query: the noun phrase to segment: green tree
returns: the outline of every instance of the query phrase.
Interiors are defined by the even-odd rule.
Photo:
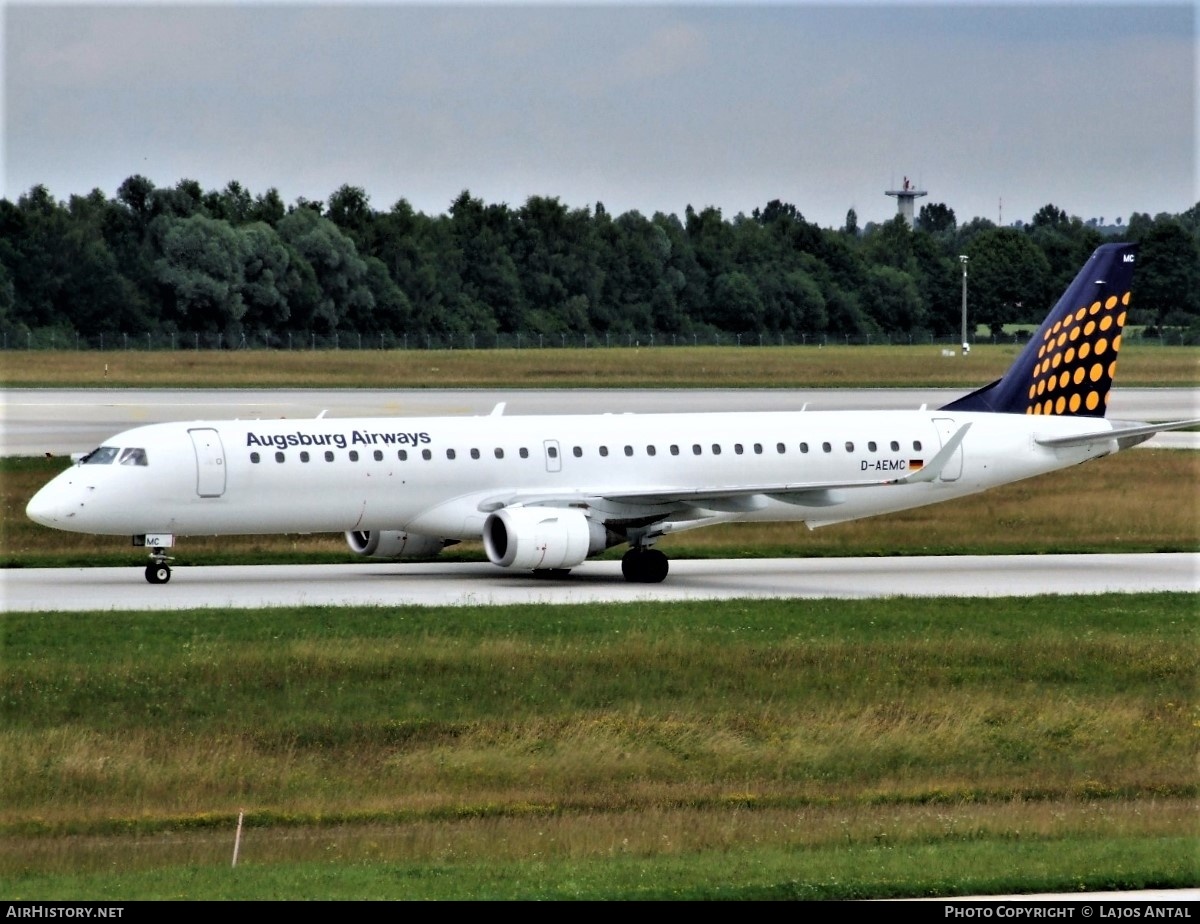
[[[803,268],[798,267],[771,274],[763,273],[759,279],[759,289],[764,306],[764,328],[771,334],[811,335],[825,330],[828,321],[825,304],[825,298],[816,280]]]
[[[867,283],[860,302],[864,310],[884,333],[899,339],[906,337],[910,332],[927,329],[929,321],[925,305],[920,296],[916,283],[910,274],[888,265],[874,265],[867,272]]]
[[[254,222],[262,222],[272,227],[276,226],[286,213],[286,209],[276,188],[272,187],[267,192],[256,197],[246,214],[247,221]]]
[[[243,296],[245,258],[243,238],[227,223],[196,214],[185,218],[164,218],[163,255],[155,264],[155,274],[168,297],[181,330],[231,333],[246,312]]]
[[[764,304],[757,285],[748,273],[739,270],[719,275],[713,285],[713,296],[709,316],[705,319],[721,330],[733,333],[757,334],[763,331]]]
[[[302,277],[296,267],[296,258],[272,227],[262,222],[256,222],[239,229],[244,262],[243,275],[240,291],[245,307],[245,313],[242,319],[244,327],[249,330],[277,331],[291,318],[291,303],[302,298]]]
[[[293,316],[299,324],[328,334],[336,330],[348,316],[365,317],[374,307],[374,298],[367,284],[367,265],[357,252],[354,243],[331,221],[310,207],[297,207],[282,219],[276,229],[281,239],[311,268],[319,294],[315,302],[306,302],[303,315],[298,315],[293,305]]]
[[[1048,261],[1028,236],[1014,229],[1000,228],[980,232],[966,248],[969,259],[969,305],[973,322],[987,324],[995,335],[1006,324],[1041,320],[1047,308],[1047,280],[1050,270]]]
[[[914,269],[914,234],[903,217],[898,215],[876,228],[868,235],[864,236],[862,253],[868,262],[877,265],[885,265],[904,272],[909,272]]]
[[[253,216],[254,202],[250,194],[237,180],[229,182],[221,192],[209,192],[203,196],[205,213],[210,217],[225,220],[236,227],[258,219]]]
[[[356,248],[364,255],[369,252],[368,247],[371,237],[371,231],[374,219],[374,213],[370,207],[368,194],[360,187],[343,184],[329,198],[325,216],[355,243]]]
[[[1161,328],[1165,325],[1183,327],[1193,325],[1200,317],[1200,253],[1196,241],[1178,220],[1156,220],[1140,240],[1137,271],[1134,276],[1132,302],[1142,316],[1152,320],[1153,325]]]
[[[143,332],[156,325],[157,313],[134,283],[122,273],[118,260],[105,235],[114,207],[98,189],[87,196],[72,196],[68,204],[70,221],[66,244],[72,254],[69,275],[63,282],[71,303],[63,310],[75,330],[90,337],[98,333]]]
[[[505,204],[487,206],[464,190],[451,206],[449,227],[453,248],[454,271],[460,283],[459,311],[472,329],[463,333],[513,333],[521,329],[525,307],[520,274],[513,257],[513,246],[515,242],[514,217]]]
[[[590,213],[585,209],[569,209],[555,197],[531,196],[517,213],[514,256],[521,278],[527,313],[526,320],[532,331],[544,333],[568,332],[577,335],[587,333],[570,327],[564,312],[568,299],[582,295],[590,306],[601,296],[602,280],[598,267],[600,250],[594,237]]]
[[[957,224],[955,212],[944,203],[930,203],[921,207],[918,214],[917,226],[925,232],[936,235],[955,231]]]

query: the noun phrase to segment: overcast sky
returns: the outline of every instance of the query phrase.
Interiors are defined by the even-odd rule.
[[[823,227],[840,227],[853,207],[861,224],[892,218],[897,202],[884,194],[908,178],[929,194],[916,204],[946,203],[960,220],[1025,221],[1048,202],[1083,218],[1127,219],[1132,212],[1182,212],[1197,202],[1197,6],[1193,3],[898,3],[511,3],[437,4],[387,3],[9,3],[3,7],[3,196],[13,201],[39,183],[60,200],[98,188],[111,197],[129,175],[142,174],[161,187],[194,178],[207,191],[237,180],[256,196],[275,186],[284,200],[324,200],[343,183],[362,187],[378,211],[403,198],[421,213],[442,214],[464,189],[485,202],[521,206],[532,194],[556,197],[569,207],[676,214],[715,205],[728,219],[780,198]]]

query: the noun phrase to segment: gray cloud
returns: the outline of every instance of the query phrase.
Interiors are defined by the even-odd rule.
[[[487,201],[519,205],[532,195],[552,195],[573,206],[674,213],[714,205],[728,217],[782,198],[822,225],[839,226],[852,206],[862,222],[888,219],[896,207],[882,192],[908,174],[964,219],[1026,219],[1048,201],[1084,218],[1184,210],[1196,203],[1196,34],[1192,4],[1009,4],[991,6],[881,3],[852,5],[422,5],[398,4],[82,5],[11,4],[5,9],[5,194],[11,200],[41,182],[59,199],[97,187],[110,195],[127,176],[140,173],[167,187],[186,177],[214,189],[236,179],[256,194],[276,186],[285,200],[325,198],[344,182],[364,187],[378,209],[404,198],[422,212],[442,213],[464,188]]]

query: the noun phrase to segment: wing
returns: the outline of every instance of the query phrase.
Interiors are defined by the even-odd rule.
[[[842,503],[839,492],[844,490],[935,481],[957,451],[972,425],[968,423],[960,427],[927,464],[917,470],[893,478],[828,481],[711,485],[698,487],[667,485],[611,491],[602,489],[547,493],[518,491],[486,498],[478,504],[480,512],[493,512],[507,506],[573,506],[606,511],[606,522],[613,520],[650,523],[689,508],[707,522],[714,518],[703,513],[736,514],[751,512],[766,506],[769,499],[800,506],[825,507]]]

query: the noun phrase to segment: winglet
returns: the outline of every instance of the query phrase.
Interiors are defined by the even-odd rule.
[[[934,481],[939,477],[942,471],[959,448],[972,424],[966,423],[956,431],[929,463],[917,471],[888,482],[891,485],[910,484]]]
[[[506,402],[498,402],[493,408],[489,416],[502,416],[506,406]]]

